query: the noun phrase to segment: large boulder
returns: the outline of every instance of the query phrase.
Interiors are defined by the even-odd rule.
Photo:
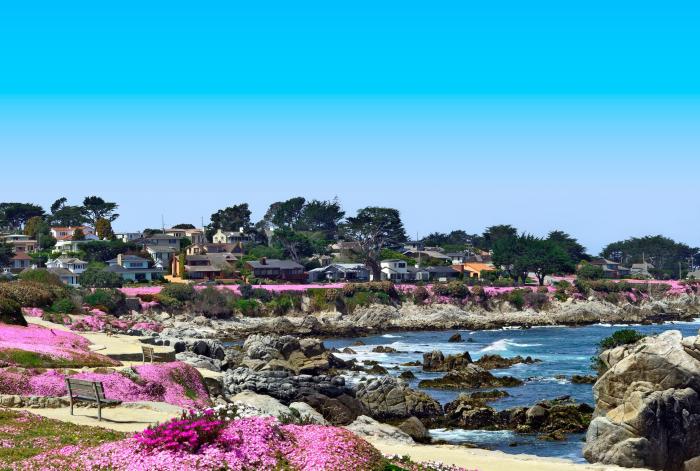
[[[321,414],[326,421],[333,425],[347,425],[354,421],[358,416],[370,414],[369,409],[360,401],[350,394],[346,393],[335,397],[330,397],[320,393],[312,393],[300,397],[300,401],[305,403]]]
[[[364,438],[374,438],[386,443],[397,444],[414,444],[414,440],[406,433],[398,428],[391,425],[378,422],[370,417],[366,416],[359,416],[355,421],[344,427],[357,435]]]
[[[441,378],[421,380],[418,385],[421,388],[444,389],[470,389],[500,387],[511,387],[523,385],[522,381],[511,376],[495,376],[483,368],[474,364],[470,364],[460,369],[450,371]]]
[[[472,363],[472,359],[468,352],[465,352],[461,354],[445,356],[440,350],[433,350],[432,352],[424,353],[422,366],[424,371],[439,372],[444,372],[463,368]]]
[[[360,383],[357,387],[356,397],[366,405],[370,411],[372,417],[379,419],[403,419],[413,416],[423,419],[431,419],[442,414],[442,406],[435,400],[425,393],[413,390],[402,381],[389,376],[385,376]]]
[[[542,362],[538,359],[533,359],[531,356],[523,357],[519,355],[514,357],[506,358],[496,354],[492,355],[484,355],[478,359],[475,363],[483,368],[488,370],[495,369],[502,369],[510,367],[517,364],[532,364]]]
[[[697,336],[684,339],[679,331],[668,331],[656,337],[648,337],[632,346],[620,347],[602,354],[601,359],[609,368],[598,380],[593,388],[596,401],[595,417],[588,430],[584,454],[586,460],[630,467],[644,467],[668,471],[682,471],[687,468],[687,463],[700,456],[700,347]]]

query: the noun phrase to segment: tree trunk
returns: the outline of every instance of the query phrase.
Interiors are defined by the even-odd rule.
[[[369,267],[372,271],[373,275],[373,281],[381,281],[381,269],[380,265],[376,260],[368,259],[367,260],[365,264],[365,265]]]

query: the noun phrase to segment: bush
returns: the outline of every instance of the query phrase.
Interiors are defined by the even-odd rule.
[[[243,299],[247,299],[251,297],[253,289],[251,285],[249,284],[244,284],[240,285],[239,290],[240,294]]]
[[[521,289],[515,289],[506,294],[505,299],[518,310],[521,311],[526,304],[525,297],[525,290]]]
[[[196,293],[193,306],[195,312],[210,318],[228,318],[232,316],[233,311],[229,305],[229,298],[227,295],[213,287],[208,287]]]
[[[83,287],[92,288],[120,288],[123,284],[123,279],[119,274],[107,271],[104,268],[90,267],[80,275],[80,283]]]
[[[640,333],[633,329],[622,329],[615,332],[610,336],[600,341],[598,350],[603,351],[618,347],[619,346],[633,344],[646,337],[645,335]]]
[[[0,284],[0,297],[8,298],[16,302],[22,307],[49,307],[55,299],[57,299],[59,294],[64,294],[64,288],[61,287],[57,289],[50,286],[27,281],[14,281]]]
[[[270,310],[276,315],[284,315],[293,310],[301,308],[301,299],[299,296],[295,296],[288,294],[281,294],[270,302],[269,305]]]
[[[11,299],[4,298],[0,298],[0,322],[5,324],[27,326],[27,323],[22,313],[20,304]]]
[[[512,278],[508,277],[501,277],[503,278],[498,278],[493,280],[493,286],[498,287],[510,287],[515,285],[514,281]]]
[[[123,310],[125,306],[125,297],[123,293],[117,289],[103,288],[101,289],[96,289],[83,297],[83,302],[93,308],[96,308],[111,313],[117,313]]]
[[[261,288],[252,289],[250,295],[253,299],[257,299],[263,302],[267,302],[272,301],[274,296],[272,292]]]
[[[56,313],[67,314],[73,313],[76,307],[73,301],[69,298],[62,298],[55,301],[51,306],[51,311]]]
[[[604,277],[604,273],[603,269],[599,266],[591,264],[583,261],[581,265],[576,272],[577,279],[590,280],[596,280],[600,279]]]
[[[549,295],[538,290],[537,292],[530,291],[524,294],[525,304],[537,311],[539,311],[545,307],[549,304]]]
[[[163,287],[159,294],[172,298],[182,302],[192,301],[195,297],[196,294],[193,286],[189,284],[179,283],[172,283]]]
[[[183,303],[177,299],[166,295],[162,293],[156,294],[156,299],[164,309],[172,311],[181,309],[183,307]]]
[[[413,294],[412,292],[413,296],[414,303],[419,304],[423,304],[426,300],[430,298],[430,294],[426,288],[422,286],[419,286],[414,289]]]
[[[52,273],[45,269],[34,269],[21,272],[18,276],[19,279],[23,281],[32,282],[49,285],[59,286],[63,286],[61,279],[56,274]]]
[[[591,289],[589,282],[581,279],[576,279],[574,283],[575,286],[579,293],[585,297],[589,296]]]
[[[249,299],[237,298],[231,302],[231,307],[235,312],[239,313],[244,316],[251,317],[257,317],[262,313],[261,304],[257,301],[253,299]]]

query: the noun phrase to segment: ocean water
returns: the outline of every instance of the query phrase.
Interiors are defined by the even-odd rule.
[[[694,322],[671,323],[649,326],[631,326],[600,324],[582,327],[539,327],[527,329],[514,328],[482,331],[437,331],[402,332],[366,337],[325,340],[326,347],[342,349],[349,346],[358,354],[336,354],[342,359],[376,360],[394,376],[405,370],[412,370],[417,378],[408,382],[415,388],[421,379],[440,377],[445,373],[426,373],[419,367],[404,367],[399,364],[423,359],[421,354],[437,349],[446,355],[468,351],[474,360],[485,354],[498,354],[504,357],[531,356],[543,362],[529,365],[520,364],[507,369],[491,371],[495,375],[510,375],[526,381],[522,387],[504,388],[512,396],[489,403],[496,409],[531,405],[541,400],[567,395],[578,401],[594,405],[591,384],[571,384],[570,377],[575,374],[592,374],[591,359],[600,340],[623,328],[632,328],[648,335],[656,334],[669,330],[680,330],[684,336],[697,335],[700,324],[699,319]],[[508,431],[472,431],[457,429],[447,430],[437,429],[431,431],[434,437],[456,443],[468,443],[484,448],[513,453],[523,453],[582,461],[583,434],[570,435],[565,442],[540,441],[535,435],[518,434]],[[473,390],[449,391],[422,389],[443,404],[453,400],[462,392],[469,392]],[[378,345],[391,346],[400,353],[372,353],[372,349]],[[448,343],[448,339],[454,332],[460,332],[464,341],[459,343]],[[360,339],[366,346],[351,346]],[[360,375],[348,380],[359,381]]]

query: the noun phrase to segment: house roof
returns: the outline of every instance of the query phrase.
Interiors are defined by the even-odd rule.
[[[26,254],[27,253],[21,252],[19,253],[18,253],[11,258],[14,260],[31,260],[31,257]]]
[[[431,273],[447,273],[454,274],[452,273],[457,273],[459,272],[450,266],[435,266],[433,267],[427,267],[426,270]]]
[[[126,268],[122,266],[116,265],[114,266],[109,266],[104,270],[111,272],[117,273],[142,272],[152,272],[150,273],[158,272],[162,272],[163,270],[157,267],[151,268]]]
[[[469,270],[474,272],[489,271],[494,271],[497,269],[492,265],[487,263],[471,262],[466,263],[462,264],[465,270]]]
[[[73,264],[80,263],[84,264],[88,263],[88,262],[78,259],[80,258],[71,257],[64,255],[62,255],[53,261],[59,261],[63,263],[69,264]]]
[[[168,245],[161,245],[163,246],[155,245],[146,245],[146,250],[150,252],[174,252],[178,249],[176,247]]]
[[[293,261],[289,260],[267,259],[266,263],[262,265],[261,261],[251,261],[247,262],[251,267],[256,268],[271,268],[288,269],[292,269],[303,268],[303,266]]]
[[[221,268],[212,265],[198,266],[194,266],[186,265],[184,269],[188,272],[220,272]]]
[[[122,255],[122,261],[147,261],[147,259],[138,256],[132,255]],[[108,261],[106,262],[109,263],[117,263],[119,258],[115,258]]]

